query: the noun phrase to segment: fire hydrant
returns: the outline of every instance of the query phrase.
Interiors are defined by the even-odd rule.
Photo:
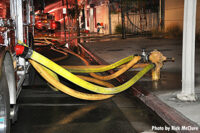
[[[157,50],[155,50],[151,52],[149,58],[150,61],[156,65],[154,69],[152,71],[152,80],[154,81],[158,81],[160,78],[160,70],[163,66],[163,62],[167,60],[167,56],[166,58],[162,53]]]

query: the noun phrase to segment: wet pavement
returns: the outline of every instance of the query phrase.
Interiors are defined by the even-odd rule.
[[[12,129],[12,133],[28,133],[26,132],[33,133],[53,133],[57,132],[62,133],[111,133],[115,132],[118,133],[134,133],[135,131],[134,129],[111,100],[107,100],[102,102],[92,102],[79,100],[58,92],[56,93],[46,86],[47,87],[37,87],[31,88],[29,87],[23,88],[23,91],[19,99],[19,107],[20,105],[19,111],[18,122],[13,125]]]
[[[158,39],[142,37],[137,38],[130,38],[123,40],[89,43],[83,44],[99,57],[109,63],[112,63],[118,60],[133,54],[141,54],[141,49],[145,48],[148,53],[154,49],[157,49],[162,52],[165,56],[170,57],[175,57],[175,62],[166,62],[161,72],[161,80],[157,82],[152,82],[150,75],[145,76],[135,85],[132,87],[138,88],[145,91],[144,96],[145,94],[148,98],[148,94],[151,94],[156,97],[160,100],[165,104],[175,110],[184,118],[200,126],[200,114],[199,116],[200,104],[199,100],[200,98],[200,86],[199,82],[200,68],[200,64],[199,60],[200,56],[199,42],[196,43],[196,58],[195,75],[196,83],[195,81],[196,89],[195,89],[198,99],[196,102],[182,102],[177,99],[176,95],[181,92],[181,77],[182,65],[181,67],[182,61],[182,41],[179,39]],[[129,78],[133,76],[134,72],[129,72],[125,74],[130,76]]]
[[[141,54],[143,48],[147,51],[145,52],[150,52],[155,49],[157,49],[162,52],[162,53],[168,57],[174,57],[175,59],[175,63],[167,62],[165,64],[162,70],[165,71],[179,72],[181,71],[182,45],[182,40],[178,39],[179,40],[173,39],[151,39],[144,37],[134,37],[136,38],[120,39],[112,41],[98,42],[100,41],[94,42],[84,43],[83,45],[87,47],[98,56],[106,61],[106,62],[113,63],[117,61],[130,55],[139,54]]]
[[[133,133],[145,131],[150,131],[152,125],[159,125],[159,121],[157,121],[157,117],[150,113],[134,98],[128,97],[123,94],[117,96],[112,99],[102,101],[98,102],[94,102],[81,100],[76,99],[62,93],[53,91],[47,86],[28,86],[24,87],[19,99],[18,98],[19,110],[18,121],[13,125],[11,133],[49,133],[53,133],[57,132],[62,133],[122,133]]]

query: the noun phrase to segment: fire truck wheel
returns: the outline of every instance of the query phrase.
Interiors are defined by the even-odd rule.
[[[9,99],[8,84],[6,79],[5,68],[3,64],[2,69],[0,75],[0,133],[10,133],[10,104]]]

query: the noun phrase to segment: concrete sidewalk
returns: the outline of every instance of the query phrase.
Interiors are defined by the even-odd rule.
[[[146,76],[135,85],[136,89],[138,87],[143,90],[151,94],[156,96],[158,98],[164,103],[179,113],[183,118],[187,119],[196,125],[200,126],[200,116],[199,112],[200,108],[200,85],[199,81],[200,77],[200,61],[199,63],[200,55],[200,47],[199,49],[200,44],[196,42],[196,90],[198,98],[197,102],[182,102],[177,99],[176,96],[177,93],[180,93],[181,89],[181,77],[182,65],[181,67],[182,61],[182,41],[173,39],[153,39],[141,37],[131,38],[124,40],[119,39],[111,41],[90,42],[90,43],[83,44],[98,56],[107,62],[112,63],[130,55],[135,54],[141,54],[141,48],[145,48],[148,53],[154,49],[157,49],[162,52],[165,56],[170,57],[175,57],[175,62],[169,62],[165,63],[161,73],[162,74],[160,82],[151,82],[150,76]],[[197,132],[200,132],[199,127]],[[176,131],[175,129],[172,131]]]

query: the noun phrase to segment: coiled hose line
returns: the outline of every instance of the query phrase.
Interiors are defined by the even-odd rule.
[[[128,81],[125,83],[119,86],[111,88],[108,88],[96,85],[88,82],[82,79],[71,73],[62,67],[45,57],[38,53],[34,51],[33,51],[27,47],[25,47],[21,45],[17,45],[16,47],[16,54],[26,58],[30,58],[35,61],[41,64],[51,70],[55,72],[64,78],[72,82],[77,85],[90,91],[102,94],[114,94],[119,93],[127,89],[133,85],[136,82],[145,74],[155,66],[152,64],[150,64],[147,66]],[[23,47],[21,51],[17,50],[17,49],[21,49],[18,47]]]

